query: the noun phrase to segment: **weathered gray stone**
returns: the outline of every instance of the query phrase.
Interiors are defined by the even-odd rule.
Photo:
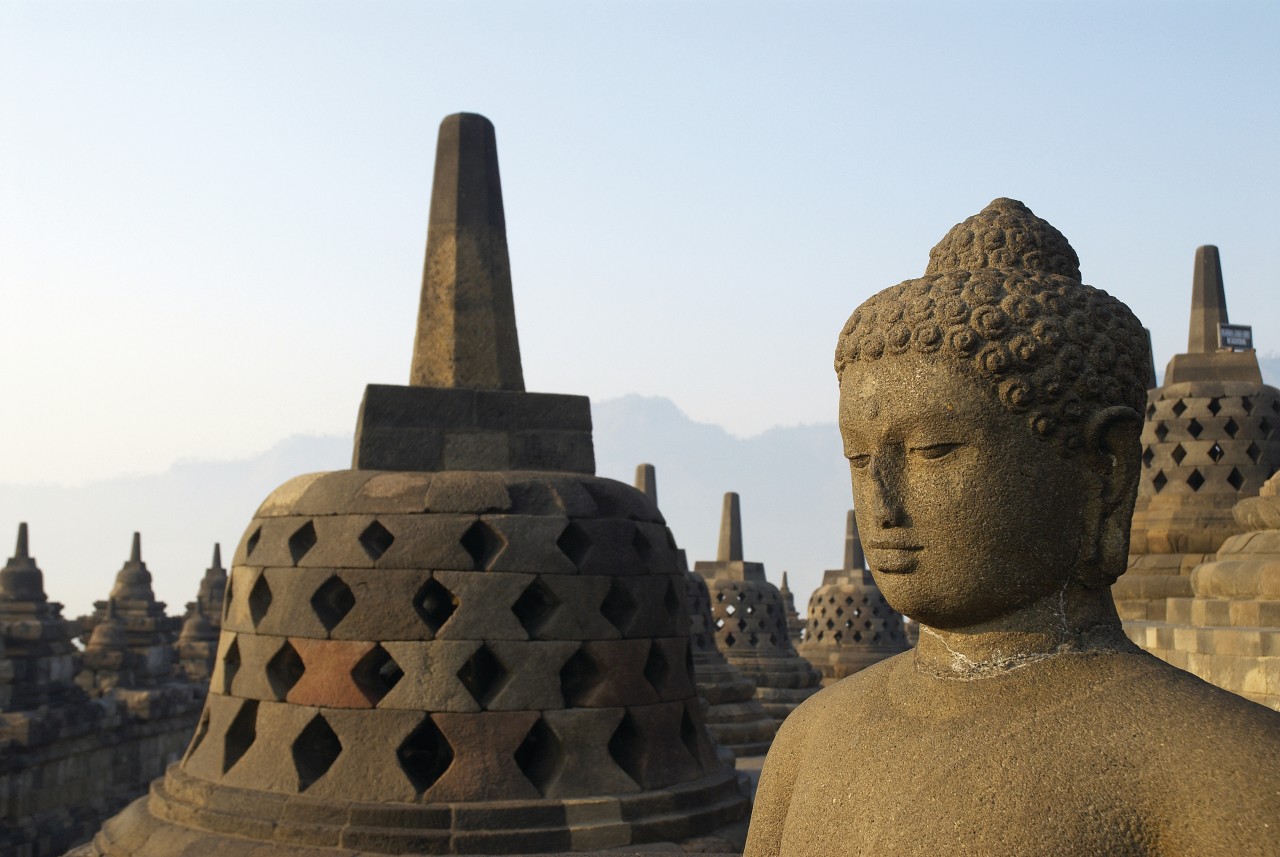
[[[841,386],[840,419],[861,531],[875,581],[892,607],[922,622],[920,645],[823,690],[786,720],[762,771],[746,852],[748,857],[859,854],[1237,854],[1275,851],[1274,819],[1280,816],[1280,715],[1211,686],[1140,651],[1125,638],[1109,589],[1125,568],[1130,517],[1141,467],[1140,430],[1147,375],[1145,336],[1127,306],[1080,282],[1076,255],[1059,232],[1013,200],[999,200],[949,233],[934,250],[925,276],[884,290],[857,309],[840,335],[836,364]]]

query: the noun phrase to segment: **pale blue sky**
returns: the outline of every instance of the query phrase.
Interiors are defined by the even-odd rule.
[[[772,425],[834,420],[836,391],[830,356],[843,319],[868,294],[922,272],[930,245],[997,195],[1019,198],[1066,233],[1081,256],[1085,279],[1125,299],[1154,331],[1158,364],[1184,347],[1193,251],[1204,242],[1221,246],[1232,320],[1253,324],[1260,351],[1275,351],[1280,108],[1280,3],[586,2],[582,3],[0,2],[0,402],[0,482],[71,481],[160,470],[179,458],[247,455],[295,432],[350,432],[364,383],[407,379],[437,122],[459,109],[487,114],[497,127],[526,381],[530,389],[610,398],[630,392],[668,396],[693,417],[749,435]]]

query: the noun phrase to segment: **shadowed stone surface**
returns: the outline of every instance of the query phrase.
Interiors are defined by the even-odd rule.
[[[805,639],[797,651],[821,672],[823,685],[827,686],[872,664],[908,649],[902,617],[889,606],[867,568],[854,513],[851,509],[847,514],[843,568],[824,572],[823,583],[810,598]]]
[[[1127,306],[1080,282],[1075,254],[1059,233],[1016,201],[1002,199],[953,229],[933,251],[926,276],[883,290],[854,311],[837,345],[841,428],[851,474],[858,524],[875,581],[892,607],[922,622],[919,647],[862,670],[812,697],[783,723],[762,771],[746,852],[747,857],[852,854],[1228,855],[1275,852],[1274,819],[1280,817],[1280,715],[1184,673],[1138,649],[1125,638],[1108,589],[1125,568],[1129,525],[1141,463],[1139,437],[1148,373],[1145,335]]]
[[[1119,613],[1124,620],[1163,620],[1167,597],[1187,598],[1192,595],[1190,579],[1192,568],[1210,558],[1227,538],[1241,531],[1231,512],[1239,500],[1255,496],[1264,482],[1280,468],[1280,391],[1263,383],[1255,351],[1218,350],[1218,324],[1227,322],[1227,309],[1218,249],[1207,245],[1196,250],[1188,353],[1172,357],[1162,387],[1149,391],[1141,440],[1143,469],[1134,514],[1129,572],[1114,588]]]
[[[787,628],[785,607],[778,589],[767,581],[762,563],[742,561],[742,528],[738,494],[729,491],[724,498],[718,557],[716,561],[697,561],[695,571],[707,584],[716,644],[728,663],[736,667],[756,685],[755,695],[769,715],[779,722],[819,688],[820,675],[807,661],[796,653]]]
[[[706,581],[699,575],[688,570],[685,550],[677,552],[686,583],[685,598],[689,614],[694,673],[699,695],[707,702],[706,718],[707,728],[717,743],[738,756],[757,756],[765,753],[777,729],[777,721],[767,713],[755,696],[756,684],[727,661],[716,645],[710,594]],[[652,464],[640,464],[636,470],[636,488],[657,505],[656,471]]]
[[[492,132],[487,119],[463,114],[442,123],[413,376],[414,387],[369,387],[363,400],[353,470],[302,476],[285,483],[261,504],[234,555],[208,705],[187,754],[151,792],[102,828],[88,853],[140,857],[191,855],[517,854],[576,852],[695,839],[731,849],[750,806],[735,773],[717,755],[694,684],[683,566],[657,505],[630,486],[593,476],[588,399],[523,393]]]

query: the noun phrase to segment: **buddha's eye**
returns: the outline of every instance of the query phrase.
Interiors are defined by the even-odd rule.
[[[870,454],[852,454],[847,456],[851,466],[858,469],[864,469],[868,466],[870,459]]]
[[[942,458],[950,454],[963,445],[962,443],[941,443],[918,447],[914,447],[910,450],[923,458],[931,460]]]

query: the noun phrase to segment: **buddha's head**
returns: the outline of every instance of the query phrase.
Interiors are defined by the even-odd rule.
[[[858,525],[876,581],[893,608],[934,628],[962,627],[992,620],[1028,604],[1063,594],[1071,585],[1105,591],[1124,570],[1139,467],[1139,438],[1149,369],[1146,333],[1128,307],[1103,291],[1081,284],[1077,255],[1060,232],[1015,200],[1000,199],[953,229],[932,249],[926,275],[882,290],[855,310],[840,335],[835,364],[841,387],[840,424],[851,471]]]

